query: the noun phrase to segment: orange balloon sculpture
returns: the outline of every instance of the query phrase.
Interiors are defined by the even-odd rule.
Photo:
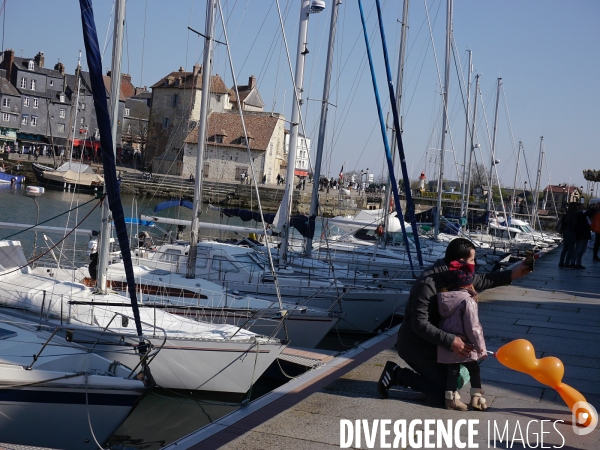
[[[561,382],[564,375],[564,367],[561,361],[555,357],[546,357],[539,359],[536,358],[533,346],[529,341],[522,339],[517,339],[506,344],[499,349],[495,354],[499,362],[511,369],[527,374],[531,376],[541,383],[550,387],[556,390],[576,417],[582,417],[586,418],[579,425],[588,426],[596,419],[595,412],[590,409],[579,408],[575,412],[574,405],[578,402],[586,402],[585,397],[579,392],[570,386]],[[583,415],[580,413],[588,413]]]

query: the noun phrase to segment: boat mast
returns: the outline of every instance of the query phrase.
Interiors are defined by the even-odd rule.
[[[465,208],[465,194],[466,190],[465,183],[467,171],[467,156],[469,145],[469,139],[468,135],[469,131],[470,99],[471,86],[472,82],[472,51],[468,50],[469,55],[469,59],[468,66],[469,68],[467,84],[467,98],[466,113],[465,136],[465,142],[463,162],[463,174],[462,178],[461,201],[461,205],[460,216],[461,218],[465,217],[466,219],[467,212]]]
[[[493,132],[491,152],[491,163],[490,168],[488,192],[487,207],[488,212],[491,212],[493,191],[492,187],[493,181],[493,173],[494,167],[496,163],[495,158],[495,153],[497,132],[498,114],[499,105],[500,93],[502,82],[502,78],[498,78],[497,83],[497,91],[496,106],[495,110]],[[501,189],[500,192],[501,195]],[[489,232],[489,226],[488,229]]]
[[[118,121],[119,94],[120,90],[123,35],[126,0],[116,0],[115,11],[115,16],[113,36],[113,46],[111,70],[110,112],[111,128],[111,136],[113,147],[113,153],[116,157],[116,141]],[[111,226],[112,218],[109,206],[108,196],[105,196],[102,204],[101,219],[101,226],[99,243],[98,258],[97,291],[103,294],[107,294],[107,278],[108,260],[111,232]],[[104,192],[107,193],[107,187],[105,182]]]
[[[191,279],[195,278],[195,269],[197,254],[199,219],[201,213],[202,191],[202,172],[206,138],[208,123],[207,121],[210,97],[210,79],[213,51],[214,18],[216,5],[216,0],[208,0],[206,8],[206,20],[204,53],[202,71],[201,105],[198,126],[198,137],[196,170],[195,174],[196,180],[196,189],[194,190],[193,211],[190,238],[190,245],[187,262],[186,277]]]
[[[516,186],[519,169],[520,160],[520,156],[522,147],[522,141],[519,141],[519,145],[518,150],[516,167],[513,185],[513,193],[511,198],[510,217],[512,218],[514,210],[515,199],[516,191]]]
[[[472,173],[472,159],[475,149],[479,147],[479,144],[475,144],[475,131],[477,108],[477,98],[479,90],[479,80],[480,76],[478,73],[475,78],[476,79],[475,94],[474,93],[475,100],[473,108],[473,117],[471,125],[471,137],[470,144],[471,148],[469,154],[467,176],[465,202],[465,215],[467,218],[468,213],[470,190],[471,179]],[[467,223],[468,225],[468,218]]]
[[[540,145],[538,161],[538,166],[534,193],[532,209],[532,224],[534,231],[536,228],[536,219],[538,211],[538,201],[541,175],[543,158],[544,154],[543,149],[543,135],[540,138]]]
[[[450,74],[450,57],[452,37],[452,26],[453,0],[447,0],[446,42],[445,65],[445,78],[442,96],[443,100],[443,115],[442,119],[443,125],[442,130],[440,154],[440,166],[438,184],[438,194],[436,206],[437,211],[434,220],[435,224],[434,233],[434,239],[438,240],[440,222],[442,211],[442,195],[444,171],[445,143],[448,124],[447,122],[448,106],[448,97]]]
[[[318,215],[319,199],[319,184],[326,129],[329,100],[329,96],[331,73],[333,62],[333,58],[335,38],[339,5],[343,2],[340,0],[334,0],[331,17],[328,50],[327,55],[325,77],[323,91],[322,103],[316,155],[315,158],[315,166],[313,172],[313,184],[309,217]],[[306,242],[305,254],[310,256],[312,251],[312,237],[307,237]]]
[[[79,107],[80,86],[81,82],[81,57],[82,53],[80,49],[79,53],[78,64],[76,71],[77,85],[77,89],[75,115],[72,131],[71,147],[69,155],[69,169],[71,169],[72,157],[74,146],[74,140],[75,132],[77,125],[77,115]]]
[[[408,17],[410,0],[404,0],[401,27],[401,32],[399,50],[398,68],[396,84],[396,105],[397,111],[400,111],[403,91],[403,79],[408,25]],[[392,194],[391,185],[391,178],[388,174],[388,181],[386,191],[383,211],[386,218],[384,232],[383,246],[386,247],[389,224],[391,219],[390,214],[390,202]],[[394,127],[392,135],[392,141],[391,148],[394,149],[396,148],[397,133],[402,134],[402,129],[396,130]],[[392,162],[395,167],[395,152],[392,152]],[[402,126],[402,121],[399,125]]]
[[[294,80],[295,84],[292,105],[292,112],[290,126],[290,138],[288,154],[288,164],[285,182],[285,197],[282,201],[280,213],[284,215],[284,222],[281,228],[281,242],[279,263],[285,266],[287,259],[289,238],[290,218],[292,207],[294,183],[294,176],[300,121],[300,108],[303,103],[302,97],[305,60],[307,52],[307,39],[308,21],[310,13],[311,0],[301,0],[300,20],[298,37],[296,66]]]

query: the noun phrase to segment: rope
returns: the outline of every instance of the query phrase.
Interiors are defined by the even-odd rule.
[[[277,358],[276,360],[279,368],[281,372],[285,377],[290,379],[294,379],[298,378],[298,376],[294,377],[295,376],[291,376],[286,373],[281,366],[279,359]]]
[[[69,213],[74,210],[86,205],[91,202],[92,202],[97,199],[95,198],[94,198],[83,204],[64,212],[53,217],[47,220],[32,226],[28,228],[24,229],[6,237],[1,238],[1,240],[7,240],[23,232],[28,231],[38,226],[46,223],[52,220]]]
[[[89,410],[88,395],[88,377],[89,375],[86,371],[85,376],[85,393],[86,403],[87,417],[90,430],[90,431],[95,442],[99,449],[103,449],[103,447],[99,444],[97,439],[93,431],[92,425],[91,422]]]

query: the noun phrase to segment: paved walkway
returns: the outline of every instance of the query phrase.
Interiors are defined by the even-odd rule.
[[[176,448],[271,449],[317,449],[340,448],[340,419],[367,419],[372,426],[374,419],[408,420],[445,419],[478,419],[474,441],[481,448],[533,448],[543,428],[544,447],[600,449],[600,431],[596,430],[587,436],[578,436],[572,430],[571,413],[555,391],[542,385],[529,376],[507,369],[491,357],[482,364],[482,380],[490,408],[486,413],[448,411],[417,401],[412,391],[392,389],[388,400],[378,400],[375,388],[376,382],[386,361],[390,359],[404,365],[392,347],[396,336],[390,336],[357,356],[336,371],[330,370],[240,420],[226,416],[221,424],[217,423],[204,430],[203,440],[188,438],[177,443]],[[563,381],[584,394],[588,402],[600,410],[600,263],[592,263],[590,250],[584,258],[585,270],[557,269],[560,248],[538,259],[534,273],[510,285],[481,293],[480,316],[489,350],[494,350],[513,339],[525,338],[534,345],[538,358],[551,355],[561,359],[566,367]],[[381,448],[378,434],[374,447],[367,447],[363,433],[360,448]],[[508,430],[502,442],[498,439],[506,425]],[[499,430],[494,439],[494,420]],[[460,435],[466,437],[466,427],[462,427]],[[467,389],[463,389],[463,398],[468,398]],[[388,441],[393,443],[394,431]]]

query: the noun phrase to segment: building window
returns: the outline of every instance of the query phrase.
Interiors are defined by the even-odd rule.
[[[21,124],[24,125],[28,125],[29,118],[27,114],[23,114],[22,116],[22,120]]]
[[[124,116],[127,117],[128,117],[130,113],[130,109],[128,108],[124,108]]]
[[[96,139],[100,139],[100,135],[99,130],[100,129],[96,128],[94,134],[94,138]]]
[[[163,120],[163,129],[167,129],[169,126],[170,122],[170,118],[168,117],[164,117]]]
[[[223,135],[216,135],[215,138],[215,142],[217,143],[221,143],[222,145],[223,141]]]
[[[59,123],[58,126],[58,132],[60,133],[64,133],[65,131],[65,124]]]
[[[23,105],[27,107],[31,106],[30,105],[30,98],[25,96],[24,98],[23,96]]]
[[[31,118],[31,126],[37,126],[37,121],[38,117],[32,115]]]
[[[10,119],[10,115],[7,113],[3,113],[3,121],[7,121],[7,123]]]
[[[30,90],[35,91],[36,87],[36,80],[32,79],[30,85]]]
[[[85,118],[83,117],[80,118],[80,123],[83,124],[85,124]]]
[[[59,117],[61,118],[65,118],[66,116],[66,109],[64,108],[60,108],[59,113]]]
[[[49,80],[49,84],[50,86],[54,86],[54,80]]]
[[[27,79],[23,77],[22,79],[21,77],[21,82],[20,87],[24,89],[27,87]]]
[[[80,103],[80,110],[85,110],[85,108],[86,104],[84,103]]]
[[[179,94],[172,94],[171,101],[171,106],[173,107],[177,107],[178,103]]]
[[[34,70],[34,61],[32,60],[30,60],[28,64],[28,70]]]
[[[33,108],[38,108],[39,104],[39,99],[35,98],[33,100]]]
[[[60,102],[63,103],[65,102],[65,98],[64,94],[60,94],[59,99]]]
[[[4,97],[2,101],[2,106],[5,107],[10,107],[10,99],[6,97]]]
[[[220,102],[221,100],[221,95],[216,95],[216,102]]]

